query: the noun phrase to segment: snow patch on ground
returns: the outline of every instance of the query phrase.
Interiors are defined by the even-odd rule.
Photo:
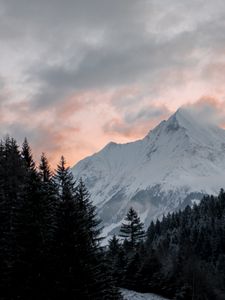
[[[124,298],[124,300],[155,300],[169,300],[167,299],[153,294],[147,293],[141,294],[143,293],[138,293],[134,291],[123,289],[122,288],[121,292]]]

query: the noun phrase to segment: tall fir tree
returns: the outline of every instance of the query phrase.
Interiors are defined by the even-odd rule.
[[[127,223],[122,223],[122,225],[120,229],[120,237],[125,238],[129,243],[131,247],[131,249],[135,249],[135,248],[144,237],[145,236],[144,225],[140,220],[140,219],[136,211],[131,207],[128,212],[125,218],[125,222]]]
[[[42,182],[34,162],[31,149],[26,139],[25,140],[22,147],[21,155],[26,173],[24,177],[24,184],[22,191],[23,196],[20,202],[17,212],[16,224],[14,230],[14,234],[18,251],[14,268],[14,276],[15,286],[17,286],[17,295],[25,299],[37,299],[44,296],[45,274],[45,264],[46,252],[49,236],[49,229],[51,226],[50,214],[52,213],[49,208],[46,197],[44,197],[44,190]]]
[[[57,260],[56,276],[57,288],[56,286],[57,295],[54,295],[59,299],[67,297],[78,299],[111,299],[113,293],[114,299],[119,299],[119,294],[117,288],[113,288],[107,281],[107,274],[102,260],[103,256],[99,243],[99,222],[96,216],[95,210],[89,198],[89,195],[82,181],[76,186],[70,169],[66,167],[65,159],[62,157],[57,169],[55,178],[58,188],[59,203],[58,218],[56,237],[56,252],[55,256]],[[118,297],[116,298],[116,291]]]
[[[56,299],[60,299],[64,297],[75,297],[81,293],[79,283],[78,285],[76,279],[78,268],[78,255],[79,247],[78,243],[79,217],[77,206],[75,202],[75,188],[72,174],[66,164],[64,157],[61,157],[60,163],[58,165],[54,179],[57,186],[57,191],[59,204],[57,214],[57,225],[55,239],[56,242],[55,247],[55,280],[56,284],[55,295]]]
[[[1,141],[0,173],[0,255],[1,259],[0,268],[1,275],[0,288],[3,295],[7,296],[11,295],[14,287],[13,280],[14,268],[18,250],[16,243],[15,232],[16,221],[18,213],[18,208],[23,195],[21,191],[24,185],[25,171],[19,151],[19,147],[14,139],[7,136],[4,141]]]
[[[22,152],[21,150],[22,157],[28,170],[34,170],[35,168],[35,163],[33,159],[32,152],[32,151],[28,142],[27,138],[25,138],[23,143],[22,146]]]
[[[51,295],[54,288],[54,279],[55,265],[54,248],[56,243],[55,238],[57,227],[57,214],[59,202],[57,191],[57,187],[55,183],[51,169],[47,158],[44,153],[42,153],[39,166],[39,175],[41,182],[42,213],[42,232],[44,244],[43,262],[42,287],[45,291],[45,295]]]
[[[39,172],[42,182],[47,183],[51,182],[52,180],[52,174],[47,157],[46,156],[44,153],[42,153],[39,166]]]
[[[100,239],[100,234],[102,229],[100,225],[101,221],[97,216],[96,207],[92,205],[92,202],[91,202],[89,193],[84,184],[82,180],[81,178],[76,188],[76,201],[79,207],[80,211],[82,211],[83,216],[85,220],[86,231],[89,232],[89,237],[91,244],[92,248],[98,248],[102,239],[101,237]]]

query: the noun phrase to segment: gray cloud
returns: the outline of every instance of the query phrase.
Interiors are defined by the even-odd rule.
[[[30,66],[28,72],[29,83],[36,82],[40,87],[33,99],[36,103],[35,107],[45,107],[55,101],[64,100],[64,96],[81,89],[98,89],[116,87],[135,83],[147,85],[151,89],[157,92],[164,82],[163,88],[176,86],[179,80],[181,85],[187,79],[182,76],[186,69],[197,73],[206,67],[208,63],[212,63],[211,53],[215,53],[220,48],[225,46],[223,37],[224,27],[225,4],[218,0],[213,8],[209,1],[198,3],[193,2],[187,9],[187,1],[181,5],[177,2],[173,10],[163,7],[161,0],[156,4],[151,1],[143,1],[138,3],[134,1],[118,1],[114,2],[104,1],[67,1],[62,7],[62,2],[56,0],[54,12],[50,12],[50,8],[53,3],[49,1],[45,12],[41,14],[44,4],[35,4],[33,8],[29,1],[24,1],[24,6],[28,6],[28,12],[17,10],[17,16],[26,18],[29,14],[28,20],[36,29],[46,25],[47,36],[49,26],[52,31],[51,39],[46,38],[43,43],[45,50],[44,57]],[[32,12],[37,5],[37,10],[43,19],[40,26],[37,21],[30,19]],[[170,70],[176,70],[177,78],[162,78]],[[197,75],[199,80],[206,79],[203,73]],[[154,15],[155,11],[159,14],[158,18]],[[191,15],[185,14],[190,10]],[[45,29],[42,35],[45,37]],[[55,22],[55,26],[50,22]]]
[[[29,70],[30,74],[30,81],[37,81],[42,87],[34,99],[38,106],[45,106],[55,101],[63,100],[63,95],[75,91],[85,89],[89,89],[117,87],[134,83],[142,83],[151,81],[152,86],[160,84],[157,82],[162,79],[164,71],[174,68],[181,72],[185,66],[192,67],[196,66],[196,59],[191,57],[190,49],[187,45],[195,42],[194,37],[189,33],[184,33],[168,42],[162,42],[158,45],[153,38],[148,42],[138,45],[133,45],[127,49],[122,46],[115,49],[112,44],[105,45],[98,49],[94,49],[84,50],[83,57],[79,63],[74,62],[74,56],[64,64],[50,66],[48,65],[32,68]],[[184,55],[186,56],[186,60],[182,61]],[[119,46],[123,41],[118,41]],[[180,43],[180,47],[175,46]],[[166,83],[166,79],[164,79],[164,84]]]
[[[10,0],[1,0],[2,5],[1,18],[1,25],[2,38],[17,37],[37,44],[44,49],[43,58],[48,58],[41,63],[46,64],[53,57],[62,55],[59,66],[46,67],[45,74],[51,76],[70,81],[74,76],[74,72],[65,72],[64,64],[71,63],[73,67],[74,59],[67,61],[73,52],[83,57],[78,72],[81,76],[71,82],[83,85],[88,71],[96,67],[96,71],[102,70],[102,76],[110,74],[110,67],[112,67],[111,74],[118,75],[120,68],[125,81],[133,69],[130,64],[145,71],[147,67],[152,67],[153,61],[157,67],[162,67],[166,60],[172,57],[171,49],[175,50],[173,59],[180,51],[180,60],[184,60],[183,55],[199,45],[214,47],[216,43],[210,43],[214,40],[223,43],[222,37],[224,26],[221,22],[224,18],[224,2],[217,0],[212,5],[211,1],[173,1],[173,5],[165,5],[165,1],[136,1],[132,0],[116,1],[97,0],[91,1],[85,0],[67,1],[51,0],[46,1]],[[98,45],[98,34],[100,34],[100,41]],[[94,41],[97,38],[97,49]],[[155,52],[159,53],[158,61]],[[160,58],[160,52],[165,56]],[[222,27],[218,31],[218,24]],[[116,80],[112,77],[112,84]],[[34,63],[33,68],[37,67]],[[92,77],[93,81],[97,80]]]
[[[184,109],[190,114],[199,122],[203,124],[210,124],[218,126],[223,124],[224,126],[225,120],[225,103],[221,102],[214,98],[208,96],[205,97],[203,97],[193,104],[188,104],[183,106]]]
[[[57,112],[65,103],[70,104],[72,94],[81,91],[102,91],[103,96],[108,91],[115,91],[110,101],[99,97],[99,101],[108,102],[113,115],[119,116],[117,120],[109,121],[105,127],[105,131],[125,132],[130,133],[131,127],[139,122],[148,127],[148,119],[156,120],[168,113],[166,109],[169,95],[172,100],[175,93],[178,100],[183,103],[185,86],[193,87],[193,94],[197,90],[196,83],[203,88],[198,92],[206,94],[214,88],[223,92],[224,71],[225,27],[225,0],[183,0],[166,1],[160,0],[114,0],[38,0],[0,0],[0,69],[5,79],[0,81],[0,108],[6,103],[20,102],[24,100],[29,103],[26,113],[30,116],[51,111],[48,117],[53,119],[58,117]],[[17,128],[10,128],[4,125],[6,130],[10,130],[19,136],[32,134],[22,129],[22,125]],[[139,87],[139,92],[120,94],[115,92],[127,87]],[[39,140],[40,130],[38,122],[32,126],[38,133],[32,139]],[[16,110],[11,120],[16,123]],[[159,109],[153,105],[160,99]],[[20,125],[21,111],[17,118]],[[153,108],[149,109],[151,103]]]
[[[124,121],[128,124],[132,124],[132,125],[137,122],[149,121],[150,120],[158,119],[163,116],[167,115],[169,112],[169,111],[166,107],[162,106],[164,107],[147,107],[143,108],[139,111],[134,113],[129,113],[125,114],[124,119]]]
[[[129,137],[133,137],[142,135],[146,134],[149,130],[150,126],[155,125],[163,118],[166,118],[171,112],[165,106],[161,106],[155,107],[153,105],[150,107],[143,107],[135,112],[126,113],[119,119],[114,118],[104,124],[103,129],[105,132],[109,132],[113,134],[118,134],[122,136]]]

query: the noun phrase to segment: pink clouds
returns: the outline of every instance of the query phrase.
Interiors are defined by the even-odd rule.
[[[146,130],[152,128],[155,123],[155,122],[150,120],[143,123],[140,122],[139,126],[133,127],[133,128],[127,124],[121,119],[113,119],[109,121],[109,122],[105,124],[104,128],[103,128],[105,133],[112,136],[112,138],[116,138],[121,137],[132,139],[131,140],[140,138],[146,134]]]
[[[85,103],[83,100],[82,96],[76,95],[75,93],[75,95],[66,99],[59,105],[55,108],[54,107],[56,117],[60,119],[67,118],[71,117],[73,115],[84,108],[85,107]]]
[[[225,121],[225,103],[224,101],[220,101],[216,98],[211,96],[205,96],[203,97],[202,97],[194,103],[190,104],[186,103],[185,107],[193,113],[199,121],[203,122],[211,123],[218,126],[223,126],[223,125]]]
[[[211,78],[209,79],[217,83],[218,82],[224,82],[225,78],[225,63],[221,62],[216,62],[218,63],[211,63],[204,69],[204,73],[206,77]],[[224,51],[223,49],[223,53],[224,55]]]
[[[163,119],[167,118],[169,115],[169,111],[166,107],[162,106],[158,106],[157,108],[154,104],[150,106],[146,106],[141,108],[135,112],[131,113],[125,113],[123,117],[113,118],[106,123],[103,128],[104,132],[111,135],[115,137],[123,137],[131,139],[135,139],[140,138],[147,134],[150,129],[155,126]]]
[[[5,11],[1,16],[0,107],[0,134],[10,133],[20,141],[26,136],[33,146],[37,158],[43,150],[50,156],[53,166],[62,152],[67,158],[68,163],[72,164],[85,156],[97,151],[111,140],[118,142],[126,142],[142,137],[153,127],[183,105],[190,103],[195,105],[195,109],[207,118],[214,119],[216,123],[223,124],[225,93],[224,81],[225,67],[224,55],[225,43],[224,37],[225,27],[225,1],[191,1],[184,3],[176,0],[172,8],[161,1],[112,1],[105,5],[98,1],[71,1],[55,3],[54,9],[47,9],[44,1],[4,1]],[[34,7],[40,14],[33,14]]]
[[[79,160],[99,150],[107,143],[112,140],[116,142],[127,142],[144,137],[149,131],[161,121],[168,118],[178,107],[185,104],[188,109],[194,110],[204,118],[209,119],[215,123],[225,125],[224,119],[225,113],[225,106],[223,100],[219,101],[217,97],[205,96],[190,102],[184,97],[181,98],[173,97],[173,102],[168,102],[166,97],[159,99],[140,86],[135,85],[115,89],[91,90],[76,92],[62,100],[56,105],[52,105],[46,110],[33,111],[32,103],[26,100],[7,102],[2,107],[0,118],[2,134],[8,133],[11,134],[21,141],[26,136],[30,142],[35,153],[35,158],[39,159],[40,154],[44,151],[49,158],[54,167],[62,154],[66,157],[68,164],[72,165]],[[168,93],[168,99],[172,97],[173,93]]]

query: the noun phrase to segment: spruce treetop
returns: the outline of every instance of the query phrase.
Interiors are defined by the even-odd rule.
[[[140,218],[137,213],[134,209],[135,208],[131,207],[128,212],[125,218],[125,222],[123,223],[122,224],[120,231],[120,237],[127,239],[131,246],[131,248],[134,248],[144,237],[145,236],[144,225],[140,220]]]

